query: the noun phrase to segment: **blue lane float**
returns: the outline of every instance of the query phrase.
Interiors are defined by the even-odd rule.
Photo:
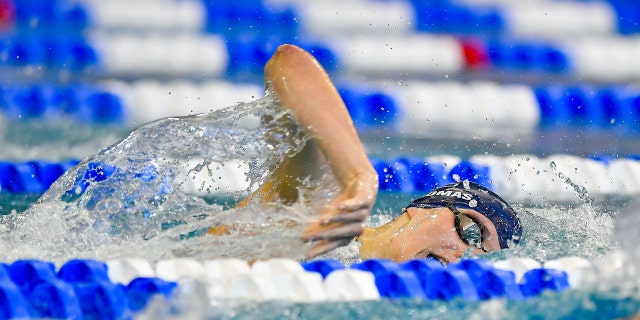
[[[618,17],[618,31],[623,34],[635,34],[640,33],[640,24],[636,23],[640,20],[640,10],[639,5],[636,1],[628,0],[610,0],[608,1],[615,10]]]
[[[368,128],[392,125],[400,111],[397,102],[389,95],[383,92],[362,88],[340,87],[339,92],[356,127],[361,128]]]
[[[631,88],[620,86],[613,86],[593,87],[584,85],[580,86],[564,86],[550,85],[537,87],[534,91],[541,111],[541,126],[546,127],[562,125],[585,127],[610,128],[625,128],[632,132],[637,130],[637,123],[640,119],[640,92]]]
[[[372,163],[378,174],[379,184],[379,190],[389,192],[412,193],[428,192],[434,188],[458,181],[467,180],[479,183],[488,187],[492,186],[489,166],[465,161],[461,161],[449,169],[441,162],[431,161],[427,161],[417,158],[401,158],[385,161],[373,158]]]
[[[333,259],[325,259],[321,260],[316,260],[302,263],[301,265],[303,269],[309,272],[316,272],[321,274],[325,279],[327,275],[336,270],[341,270],[346,269],[344,265],[341,261]]]
[[[3,37],[2,51],[8,58],[2,63],[12,67],[45,66],[49,70],[62,70],[80,74],[91,74],[95,71],[118,74],[118,70],[104,70],[114,61],[119,62],[128,56],[106,57],[120,49],[99,50],[106,46],[116,46],[118,41],[107,41],[103,43],[91,43],[91,39],[83,37],[81,31],[90,28],[120,29],[115,26],[99,26],[100,17],[92,17],[97,11],[110,9],[97,4],[81,3],[59,0],[50,2],[28,1],[11,1],[16,19],[15,26],[6,33],[15,35]],[[518,35],[518,30],[512,30],[519,23],[508,19],[517,19],[518,14],[509,16],[510,9],[492,5],[463,5],[453,1],[410,1],[407,5],[413,7],[415,22],[406,22],[415,26],[414,35],[423,32],[474,36],[487,47],[491,67],[501,70],[510,70],[581,76],[579,69],[585,66],[574,66],[570,43],[558,45],[552,42],[538,41],[510,40],[509,36]],[[264,34],[278,34],[281,42],[298,42],[305,28],[305,18],[299,15],[306,10],[290,4],[278,6],[269,5],[262,1],[253,0],[240,3],[228,3],[224,1],[194,1],[192,4],[197,12],[190,13],[203,16],[195,27],[186,22],[184,27],[195,37],[202,36],[202,42],[207,42],[206,37],[213,34],[226,37],[222,41],[229,44],[227,50],[231,63],[224,68],[229,76],[260,74],[265,52],[260,48],[274,39],[267,39]],[[615,10],[622,34],[636,33],[640,30],[634,22],[638,15],[638,5],[624,0],[618,0],[596,9],[605,20]],[[331,49],[331,41],[309,48],[329,69],[339,63],[338,54]],[[178,1],[163,3],[162,8],[170,15],[181,8]],[[179,41],[169,39],[165,45],[173,50]],[[451,51],[443,57],[461,54],[453,46]],[[201,73],[203,69],[191,68],[191,77]],[[137,28],[125,20],[121,28]],[[615,30],[602,29],[598,31],[615,35]],[[163,69],[167,63],[163,61],[153,68]],[[585,3],[581,10],[595,9]],[[208,76],[223,76],[212,70]],[[158,20],[154,20],[150,28],[157,27]],[[177,27],[167,22],[164,28]],[[135,38],[128,45],[139,43]],[[133,7],[138,10],[145,10],[142,6]],[[112,12],[110,16],[119,16],[117,12]],[[563,20],[554,16],[556,23]],[[149,70],[140,70],[142,76]],[[181,51],[167,56],[180,55]],[[348,70],[350,65],[340,65]],[[146,58],[148,53],[139,53]],[[624,76],[635,76],[631,73]]]
[[[571,73],[570,57],[558,47],[542,41],[535,42],[531,41],[497,39],[488,41],[487,48],[489,59],[492,66],[509,71],[526,71],[556,74],[567,73]]]
[[[413,0],[411,2],[416,13],[416,27],[419,31],[434,32],[443,32],[459,34],[479,34],[490,35],[499,33],[505,31],[507,26],[504,18],[497,6],[474,6],[462,5],[449,1],[443,1],[429,2]]]
[[[128,318],[145,309],[152,297],[160,296],[169,301],[174,298],[173,294],[181,284],[181,280],[168,281],[158,277],[138,277],[127,283],[115,283],[111,280],[108,264],[97,260],[76,259],[65,262],[58,270],[52,262],[37,260],[19,260],[7,265],[0,265],[0,314],[7,319],[29,317],[77,318],[113,319],[118,318]],[[323,273],[323,278],[332,273],[348,270],[358,270],[373,274],[380,297],[390,299],[450,300],[459,299],[471,301],[497,299],[521,300],[537,296],[545,292],[557,292],[571,289],[567,280],[567,273],[561,270],[540,268],[527,271],[520,283],[516,283],[513,272],[495,268],[491,261],[480,259],[466,259],[454,264],[444,265],[433,259],[417,259],[401,263],[380,259],[371,259],[347,266],[336,260],[319,260],[301,263],[306,272]],[[316,287],[308,290],[324,290],[322,283],[316,283]],[[208,275],[200,274],[191,276],[197,279]],[[224,281],[229,281],[234,277],[247,275],[237,274]],[[248,271],[260,274],[265,271]],[[277,286],[277,281],[271,284]]]
[[[550,170],[549,165],[554,162],[557,170],[565,171],[565,165],[572,170],[563,173],[570,176],[574,174],[598,177],[602,176],[612,179],[611,188],[605,190],[591,189],[591,193],[605,192],[606,194],[619,191],[628,194],[640,192],[640,181],[635,181],[634,177],[640,178],[640,160],[638,156],[630,156],[625,158],[602,155],[587,158],[565,155],[555,155],[542,160],[530,155],[503,157],[475,157],[457,160],[453,163],[445,164],[442,160],[414,157],[403,157],[387,160],[376,158],[369,158],[378,175],[379,190],[383,192],[404,193],[424,193],[441,186],[458,181],[467,180],[478,183],[496,191],[509,191],[513,196],[516,191],[509,188],[521,188],[528,181],[526,188],[543,188],[539,190],[529,190],[524,193],[533,192],[547,195],[547,199],[554,199],[554,193],[559,196],[559,191],[546,192],[542,186],[551,187],[549,179],[557,180],[552,172],[546,175],[534,174],[542,170]],[[35,160],[15,162],[0,161],[0,192],[7,194],[43,194],[55,180],[68,170],[78,164],[80,160],[71,160],[60,162]],[[69,201],[81,196],[91,183],[97,183],[106,180],[119,170],[115,165],[92,162],[77,172],[73,187],[62,197]],[[150,167],[143,172],[136,173],[134,177],[146,181],[155,178],[156,172]],[[624,190],[617,190],[616,183],[623,183]],[[510,167],[515,165],[521,170],[512,172]],[[196,184],[207,182],[197,180]],[[244,180],[234,176],[235,180]],[[533,198],[537,196],[528,195]]]
[[[495,85],[488,89],[486,100],[490,101],[511,95],[520,103],[532,104],[530,112],[520,115],[500,116],[502,109],[510,106],[509,100],[495,102],[497,105],[485,105],[482,98],[471,112],[479,119],[490,119],[485,122],[479,122],[478,126],[497,124],[508,126],[514,126],[514,130],[530,130],[534,128],[596,128],[628,134],[640,133],[637,124],[640,119],[640,89],[621,85],[548,85],[532,87],[520,87],[516,90],[508,86]],[[63,86],[30,84],[32,85],[9,85],[0,87],[0,100],[4,102],[0,111],[10,121],[24,121],[36,119],[46,121],[57,121],[61,119],[69,119],[93,125],[109,125],[126,126],[133,122],[143,122],[155,120],[150,114],[169,114],[163,110],[146,112],[135,111],[139,106],[129,105],[134,101],[154,101],[135,89],[110,87],[106,84],[88,85],[79,84]],[[452,114],[458,108],[469,107],[450,97],[453,93],[438,98],[452,107],[429,111],[419,109],[422,105],[412,105],[405,100],[419,100],[424,97],[409,95],[421,89],[425,92],[446,90],[435,84],[421,84],[407,93],[400,89],[339,85],[339,91],[356,127],[363,131],[382,128],[402,134],[402,130],[420,130],[409,117],[436,117],[444,123],[460,127]],[[256,57],[245,57],[232,63],[237,74],[250,74],[257,64],[250,63]],[[465,101],[472,92],[483,88],[461,84],[458,99]],[[207,97],[207,86],[194,84],[191,89],[203,97]],[[181,108],[186,99],[174,101],[178,105],[173,107],[174,113],[185,112],[180,110],[193,110],[192,106]],[[239,99],[247,95],[247,85],[237,85],[237,94]],[[168,84],[156,84],[168,91],[178,90]],[[214,101],[202,101],[202,105],[210,109]],[[412,168],[411,159],[407,159],[403,164]],[[254,85],[252,90],[259,91],[259,85]],[[140,119],[141,114],[151,118]],[[262,59],[268,58],[265,50]],[[239,45],[244,51],[250,49]],[[150,109],[156,106],[143,106]],[[194,112],[206,112],[198,109]]]
[[[265,6],[262,1],[253,0],[240,2],[230,2],[222,0],[215,0],[213,1],[203,1],[206,12],[206,31],[212,33],[257,34],[261,31],[254,26],[259,25],[263,28],[270,30],[271,34],[287,35],[292,38],[297,34],[299,26],[295,11],[291,8],[287,7],[277,10],[270,9]]]
[[[516,124],[524,129],[530,127],[553,128],[593,128],[622,131],[631,134],[640,132],[636,124],[640,121],[640,89],[632,86],[614,85],[597,86],[583,84],[581,85],[546,85],[531,87],[523,87],[520,93],[523,99],[528,99],[527,93],[532,95],[531,102],[536,110]],[[356,126],[360,129],[379,127],[395,128],[408,115],[420,114],[423,110],[413,109],[421,105],[413,106],[408,105],[401,100],[406,93],[387,89],[383,92],[370,89],[368,95],[356,93],[363,92],[349,88],[341,88],[341,94]],[[481,100],[471,112],[475,112],[478,117],[495,117],[495,115],[483,108],[508,112],[501,104],[484,106]],[[425,89],[439,90],[438,84],[420,84]],[[512,94],[507,87],[496,87],[504,95]],[[437,109],[438,112],[450,113],[455,112],[456,108]],[[444,117],[438,114],[442,121],[451,121],[456,116]],[[455,106],[457,100],[448,101],[450,106]],[[453,126],[461,126],[456,122],[446,122]],[[366,96],[375,96],[377,98],[368,100]],[[468,94],[463,91],[459,99]],[[472,85],[464,88],[475,90]],[[468,105],[461,105],[460,108],[468,108]],[[410,99],[421,99],[410,95]]]
[[[522,282],[520,286],[522,293],[525,297],[532,297],[541,294],[546,289],[554,291],[561,291],[569,289],[568,276],[563,272],[558,270],[546,269],[533,269],[528,271],[524,274]]]
[[[126,118],[126,110],[122,98],[113,93],[96,87],[84,85],[57,86],[51,85],[34,85],[25,86],[13,85],[0,87],[0,100],[3,101],[3,106],[0,110],[7,118],[16,121],[26,121],[34,119],[40,119],[50,121],[55,121],[66,118],[94,125],[123,124]]]
[[[85,39],[78,35],[56,36],[58,37],[25,35],[17,34],[19,35],[4,36],[0,37],[0,52],[7,57],[0,65],[4,67],[15,67],[36,66],[45,67],[50,70],[67,71],[76,74],[88,72],[99,64],[99,58],[96,49]]]
[[[175,284],[158,279],[150,278],[140,278],[135,280],[127,286],[112,283],[107,274],[107,267],[105,263],[93,260],[71,260],[65,263],[57,273],[54,265],[50,262],[37,260],[19,260],[7,265],[1,265],[0,272],[0,313],[7,319],[31,317],[40,318],[78,318],[111,319],[129,318],[133,313],[144,308],[151,297],[156,294],[169,295]]]
[[[142,311],[146,305],[153,296],[159,294],[165,297],[168,297],[176,286],[176,282],[170,282],[155,278],[137,278],[127,285],[126,290],[127,299],[129,300],[128,306],[133,311]]]
[[[6,193],[23,194],[37,194],[44,193],[56,179],[79,162],[79,160],[70,160],[62,162],[54,162],[38,160],[33,161],[15,162],[0,161],[0,192]]]
[[[462,161],[446,172],[443,163],[414,159],[401,158],[396,161],[383,161],[379,159],[371,159],[372,163],[379,176],[379,186],[380,191],[406,193],[425,192],[437,187],[460,180],[468,180],[491,186],[489,168],[488,166]],[[0,192],[18,194],[40,194],[47,190],[56,179],[69,169],[78,164],[80,160],[70,160],[59,163],[44,161],[36,161],[16,162],[0,161]],[[64,199],[72,199],[81,196],[90,183],[96,183],[105,180],[118,170],[111,164],[89,163],[84,171],[78,172],[73,188],[66,192]]]
[[[131,34],[125,48],[117,38],[84,37],[76,34],[64,35],[52,35],[10,34],[0,37],[0,52],[8,57],[0,62],[0,66],[6,68],[45,67],[48,73],[68,73],[75,76],[90,75],[113,76],[123,72],[122,59],[127,57],[120,54],[129,47],[154,38]],[[341,56],[335,48],[341,46],[334,41],[307,40],[303,41],[294,35],[280,34],[274,37],[266,37],[259,35],[243,36],[226,33],[222,35],[192,34],[188,35],[194,41],[190,44],[213,50],[222,51],[226,54],[217,53],[213,59],[226,67],[205,72],[207,77],[257,78],[263,71],[264,64],[275,50],[278,44],[287,43],[296,44],[312,53],[329,72],[338,69],[348,70],[359,67],[349,64],[347,57]],[[555,74],[570,74],[574,71],[571,64],[571,57],[558,46],[542,41],[535,42],[531,41],[507,40],[498,38],[493,40],[476,39],[487,48],[489,59],[489,69],[512,71],[526,71]],[[182,51],[195,48],[182,48],[181,38],[168,36],[161,44],[166,46],[169,54],[160,60],[184,62],[185,56]],[[141,77],[150,71],[159,74],[163,74],[164,65],[154,64],[149,71],[147,67],[129,66],[130,70],[126,70],[128,76]],[[147,55],[156,54],[147,47],[142,46],[131,51],[140,54],[129,57],[133,60],[142,59]],[[461,54],[462,47],[453,45],[446,56],[456,56]],[[190,68],[183,72],[192,77],[202,76],[196,69]],[[218,47],[209,43],[213,37],[225,44]],[[418,72],[437,73],[436,69],[426,69]],[[460,69],[464,67],[462,60],[455,63]],[[457,39],[451,38],[452,43],[460,43]],[[450,72],[457,72],[457,67]],[[377,61],[382,64],[387,62]]]
[[[75,33],[80,31],[87,27],[89,20],[86,9],[81,3],[71,3],[68,1],[59,0],[45,1],[32,1],[34,0],[20,1],[16,0],[9,2],[13,5],[10,10],[15,14],[15,27],[19,30],[36,30],[61,31]]]
[[[269,28],[275,34],[287,33],[293,36],[297,31],[296,13],[290,8],[284,8],[280,10],[274,10],[265,6],[262,1],[253,0],[240,2],[212,1],[200,1],[199,7],[206,18],[199,27],[199,32],[249,34],[255,34],[260,31],[254,26],[258,25]],[[73,1],[62,0],[42,1],[21,1],[15,0],[9,2],[8,10],[15,16],[14,27],[17,31],[29,31],[50,32],[54,31],[77,34],[88,28],[99,27],[95,10],[106,9],[100,6],[94,7],[93,3],[80,3]]]
[[[227,64],[226,73],[229,77],[255,79],[255,76],[263,73],[265,64],[279,45],[283,43],[290,43],[298,45],[311,53],[323,66],[329,72],[335,70],[339,65],[339,61],[336,54],[324,44],[320,42],[306,41],[301,41],[293,37],[279,36],[267,38],[261,37],[231,37],[226,40],[226,45],[229,56],[229,60]]]
[[[525,297],[522,293],[521,289],[516,282],[513,272],[497,269],[489,262],[485,260],[477,259],[479,260],[464,260],[458,263],[451,265],[450,268],[458,269],[464,271],[474,283],[479,300],[485,300],[495,298],[505,297],[511,300],[521,300]]]
[[[201,1],[201,7],[206,17],[203,24],[198,27],[200,32],[247,34],[255,34],[259,32],[255,26],[259,25],[263,28],[269,28],[273,34],[286,34],[295,35],[298,31],[298,24],[299,18],[295,7],[287,6],[273,10],[273,6],[267,7],[263,1],[252,0],[241,2],[211,1]],[[417,14],[416,27],[417,31],[440,32],[449,32],[461,34],[488,34],[502,31],[505,26],[504,18],[497,7],[482,6],[464,6],[448,1],[439,1],[435,3],[425,3],[418,1],[411,1]],[[48,2],[26,1],[12,1],[16,17],[16,27],[20,29],[31,29],[44,30],[48,28],[53,29],[73,31],[96,26],[96,17],[92,16],[92,6],[79,4],[69,5],[68,1],[57,0]],[[39,22],[33,25],[34,20]]]
[[[509,15],[508,7],[487,4],[481,5],[462,4],[459,2],[447,0],[430,2],[412,0],[408,1],[415,16],[414,21],[407,21],[418,31],[461,34],[488,35],[509,33],[513,31],[514,17]],[[283,5],[275,8],[264,1],[251,0],[242,2],[210,1],[193,1],[204,12],[204,18],[197,30],[201,32],[253,34],[260,33],[259,29],[268,28],[275,34],[295,34],[299,32],[299,21],[303,19],[297,6]],[[64,30],[68,32],[76,32],[89,28],[98,26],[94,11],[103,8],[99,6],[94,9],[91,3],[80,3],[61,0],[43,2],[35,1],[15,1],[10,1],[9,9],[15,14],[15,27],[19,29],[54,30]],[[639,17],[638,3],[627,0],[609,0],[607,5],[613,9],[617,25],[617,32],[624,34],[632,34],[640,31],[640,27],[634,23]]]

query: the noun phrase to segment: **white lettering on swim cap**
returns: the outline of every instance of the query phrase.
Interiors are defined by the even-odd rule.
[[[426,196],[438,196],[455,197],[459,199],[468,200],[473,200],[473,196],[472,195],[467,193],[463,193],[460,191],[455,191],[455,192],[451,190],[444,191],[440,190],[441,191],[433,191],[427,194]]]

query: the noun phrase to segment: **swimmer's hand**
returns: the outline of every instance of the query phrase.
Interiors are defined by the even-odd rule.
[[[275,93],[281,105],[292,113],[299,124],[314,141],[331,168],[333,174],[341,184],[343,190],[330,204],[321,209],[319,220],[310,225],[301,238],[305,241],[317,242],[307,253],[308,259],[349,243],[354,237],[360,235],[364,229],[364,223],[375,202],[378,185],[377,173],[372,166],[357,133],[349,113],[331,79],[322,66],[311,54],[298,47],[286,44],[279,47],[265,66],[265,86]],[[287,165],[285,172],[292,177],[301,177],[299,168],[310,165],[306,162],[296,166]],[[295,190],[295,184],[286,183],[289,190]]]
[[[372,209],[375,202],[378,190],[378,179],[376,174],[366,173],[359,173],[348,181],[341,193],[336,196],[330,203],[322,208],[318,221],[311,224],[307,229],[302,237],[303,241],[318,242],[306,253],[306,258],[310,259],[339,247],[349,244],[355,237],[360,235],[364,230],[364,225],[367,218]]]

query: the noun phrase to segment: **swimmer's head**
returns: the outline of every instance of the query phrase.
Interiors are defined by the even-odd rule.
[[[521,223],[514,209],[510,206],[500,197],[490,190],[476,183],[465,180],[460,182],[453,183],[433,190],[426,195],[412,202],[407,208],[413,207],[422,208],[429,208],[450,207],[454,209],[468,209],[473,210],[481,214],[490,220],[495,227],[498,237],[499,244],[502,249],[507,248],[510,241],[516,244],[518,243],[522,234],[522,230]]]

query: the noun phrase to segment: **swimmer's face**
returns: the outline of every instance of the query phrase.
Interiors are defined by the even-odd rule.
[[[472,254],[483,254],[483,250],[476,246],[465,243],[456,230],[454,213],[446,207],[427,209],[411,207],[399,218],[391,222],[389,228],[382,231],[368,241],[365,238],[362,242],[361,253],[364,259],[371,258],[385,258],[400,262],[418,258],[433,257],[447,263],[458,261],[467,251]],[[482,231],[482,248],[487,251],[500,250],[497,232],[492,222],[483,215],[476,211],[468,209],[457,209],[462,213],[466,215],[476,222]]]

